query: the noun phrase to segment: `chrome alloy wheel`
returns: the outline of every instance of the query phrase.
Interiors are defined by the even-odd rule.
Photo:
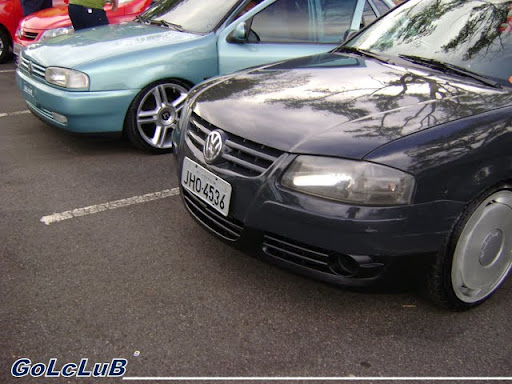
[[[147,90],[140,101],[136,113],[136,125],[138,133],[143,140],[153,148],[159,150],[167,150],[172,148],[171,133],[177,127],[179,120],[179,116],[185,99],[188,93],[187,89],[181,85],[174,83],[161,83]]]
[[[459,300],[468,304],[475,303],[486,298],[493,293],[506,277],[512,266],[512,190],[501,190],[492,194],[483,201],[470,216],[460,235],[454,252],[451,272],[452,288]]]

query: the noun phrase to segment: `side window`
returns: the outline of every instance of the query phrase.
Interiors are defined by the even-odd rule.
[[[322,43],[337,43],[342,41],[345,34],[350,28],[357,3],[357,0],[320,0],[322,11],[317,13],[318,37],[318,41]]]
[[[376,13],[375,12],[368,2],[369,1],[365,1],[365,4],[363,12],[363,26],[365,26],[369,24],[374,21],[377,17]]]
[[[268,42],[309,42],[314,41],[311,35],[309,13],[308,0],[278,0],[254,16],[252,20],[251,29],[259,38],[259,41],[263,43]]]

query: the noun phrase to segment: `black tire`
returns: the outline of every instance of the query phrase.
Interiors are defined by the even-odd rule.
[[[453,311],[463,311],[474,307],[486,301],[499,287],[503,283],[512,268],[512,187],[509,183],[490,190],[485,193],[479,198],[470,203],[454,228],[446,246],[438,255],[429,273],[427,281],[428,296],[438,304]]]
[[[10,54],[11,41],[8,33],[4,30],[0,28],[0,63],[2,63],[6,61]]]
[[[132,103],[128,111],[125,122],[125,131],[132,144],[145,151],[156,154],[160,154],[167,153],[172,151],[172,142],[171,138],[172,132],[178,125],[182,107],[185,99],[191,87],[183,82],[172,79],[164,79],[148,85],[139,93]]]

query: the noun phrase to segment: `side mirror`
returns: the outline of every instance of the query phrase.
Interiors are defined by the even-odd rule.
[[[246,22],[240,22],[240,23],[236,25],[234,29],[230,34],[228,38],[228,42],[235,43],[243,43],[247,41],[248,39],[248,33],[249,31]]]

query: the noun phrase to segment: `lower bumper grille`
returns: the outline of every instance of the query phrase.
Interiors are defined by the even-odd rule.
[[[62,125],[63,124],[55,120],[51,112],[43,108],[35,106],[35,105],[27,101],[25,102],[28,104],[29,108],[50,120],[60,125]]]
[[[287,239],[280,238],[273,235],[266,234],[264,237],[264,241],[262,247],[263,252],[271,256],[295,263],[321,272],[332,273],[331,269],[329,267],[329,255],[327,251],[306,245]]]
[[[236,220],[222,216],[199,199],[194,196],[182,188],[183,197],[185,202],[185,205],[191,214],[204,225],[221,237],[232,242],[238,240],[243,230],[243,226]]]

